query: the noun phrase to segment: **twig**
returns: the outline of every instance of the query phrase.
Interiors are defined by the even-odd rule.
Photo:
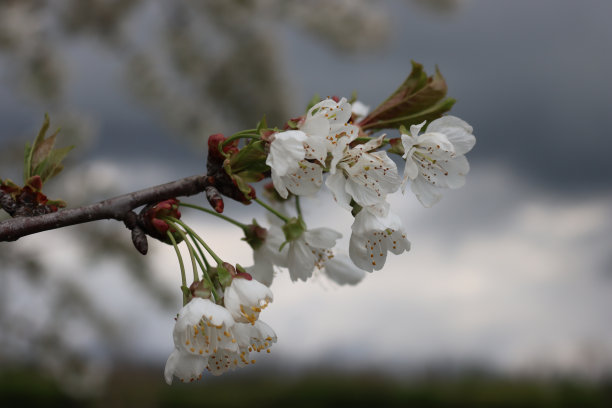
[[[130,211],[145,204],[154,203],[175,197],[195,195],[204,191],[211,183],[207,175],[197,175],[112,198],[93,204],[77,208],[67,209],[52,213],[36,216],[11,218],[0,223],[0,242],[7,241],[14,241],[24,236],[40,232],[103,219],[113,219],[122,221]]]

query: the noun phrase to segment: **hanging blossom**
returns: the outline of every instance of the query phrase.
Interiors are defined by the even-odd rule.
[[[235,322],[254,324],[258,318],[260,313],[273,299],[272,293],[268,287],[256,280],[251,279],[250,275],[246,278],[240,275],[233,278],[231,284],[225,288],[223,301],[225,306],[230,312]]]
[[[327,260],[333,257],[332,249],[335,245],[337,239],[341,238],[341,234],[333,229],[325,228],[304,229],[299,235],[288,242],[284,232],[276,226],[272,226],[267,232],[266,239],[263,245],[254,252],[254,265],[246,269],[256,280],[269,286],[273,281],[275,267],[287,268],[292,281],[300,280],[305,281],[311,277],[315,268],[323,268]]]
[[[332,229],[323,227],[304,231],[299,237],[288,244],[287,259],[287,266],[292,281],[300,280],[305,281],[312,276],[315,267],[321,268],[332,253],[331,250],[335,245],[336,240],[342,237],[340,233]]]
[[[373,211],[369,208],[364,208],[356,215],[352,228],[352,233],[349,245],[349,254],[351,259],[356,266],[367,271],[379,270],[383,267],[386,260],[388,250],[397,255],[410,250],[410,243],[407,239],[400,218],[389,210],[387,205],[383,212],[387,214],[380,216],[380,208]]]
[[[210,371],[213,375],[220,375],[231,369],[240,368],[250,364],[255,364],[256,360],[251,357],[251,352],[258,352],[265,351],[270,354],[270,348],[277,340],[276,335],[272,328],[262,321],[258,320],[252,324],[240,323],[235,324],[232,331],[238,347],[237,350],[228,350],[218,351],[207,357],[208,363],[206,369]]]
[[[401,139],[405,153],[402,157],[406,159],[402,188],[403,192],[409,180],[413,192],[425,207],[430,207],[441,199],[443,188],[457,189],[465,184],[465,177],[469,170],[469,164],[464,155],[471,150],[475,143],[475,138],[472,132],[472,127],[461,119],[453,116],[446,116],[430,122],[426,133],[418,135],[425,122],[410,127],[410,134],[402,134]]]
[[[171,385],[174,375],[182,381],[192,381],[201,378],[201,373],[206,369],[216,376],[230,369],[256,362],[250,356],[250,352],[268,350],[276,340],[276,336],[273,330],[266,324],[258,320],[251,323],[239,323],[235,322],[230,311],[224,307],[216,304],[209,299],[195,298],[182,308],[177,317],[173,333],[175,348],[168,358],[165,369],[165,381]]]
[[[352,209],[350,205],[351,199],[363,207],[382,208],[388,194],[396,191],[401,186],[396,165],[388,156],[385,151],[372,152],[383,144],[384,134],[377,138],[352,148],[346,147],[342,156],[338,158],[337,162],[332,161],[332,167],[330,167],[330,175],[326,181],[326,185],[330,190],[335,200],[342,207],[348,210]]]

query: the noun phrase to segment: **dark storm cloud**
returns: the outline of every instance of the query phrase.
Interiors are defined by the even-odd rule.
[[[291,70],[303,89],[303,99],[312,94],[314,89],[323,94],[359,92],[360,99],[374,106],[391,92],[409,72],[411,58],[425,64],[430,73],[437,63],[449,84],[449,95],[459,100],[451,112],[473,124],[478,141],[469,157],[473,162],[500,161],[519,175],[556,188],[577,188],[596,189],[609,186],[612,162],[608,157],[612,142],[608,129],[608,117],[611,106],[612,29],[607,18],[612,14],[612,3],[592,0],[581,2],[548,0],[544,1],[459,1],[454,13],[433,14],[411,6],[409,2],[390,1],[385,3],[392,17],[393,28],[391,42],[370,55],[342,58],[302,37],[292,37],[288,49]]]

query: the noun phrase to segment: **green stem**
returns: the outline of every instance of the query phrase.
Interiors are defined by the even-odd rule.
[[[186,284],[186,277],[184,265],[180,251],[176,242],[176,241],[168,229],[167,234],[168,236],[173,245],[178,258],[181,272],[182,286],[183,287],[187,287]],[[186,297],[183,291],[183,305],[187,304],[186,303]]]
[[[200,281],[199,280],[199,275],[198,277],[197,267],[195,259],[194,252],[193,248],[189,241],[188,242],[187,236],[184,231],[183,231],[174,224],[170,222],[170,226],[174,228],[181,236],[187,247],[190,255],[192,265],[192,269],[194,282]]]
[[[199,254],[205,265],[206,269],[207,272],[211,267],[205,255],[204,254],[202,249],[198,242],[194,237],[190,235],[190,237],[194,246],[195,246]]]
[[[289,222],[290,218],[282,214],[270,206],[259,199],[258,198],[254,198],[253,200],[266,209],[278,217],[285,222]]]
[[[181,226],[192,236],[197,239],[217,263],[218,265],[222,265],[223,262],[216,254],[206,243],[206,242],[189,227],[185,223],[180,220],[173,217],[164,217],[163,219],[166,221],[170,221],[173,223],[179,224]]]
[[[297,195],[295,195],[295,204],[297,213],[300,220],[303,220],[302,213],[299,196]]]
[[[198,251],[200,256],[196,255],[196,259],[200,267],[203,271],[203,277],[207,282],[214,297],[215,301],[220,300],[217,294],[213,283],[208,273],[210,266],[207,261],[205,256],[196,240],[193,236],[189,235],[190,238]],[[204,264],[201,262],[204,261]]]
[[[240,139],[246,138],[253,139],[259,139],[262,137],[257,133],[257,129],[247,129],[249,130],[244,130],[234,134],[222,142],[220,145],[221,148],[225,146],[235,140]]]
[[[197,205],[181,202],[180,205],[181,206],[187,207],[201,211],[218,217],[242,229],[246,229],[246,225],[239,222],[225,215],[218,213],[217,212]]]
[[[206,265],[206,267],[194,251],[192,245],[188,242],[187,234],[179,228],[177,224],[170,219],[173,217],[164,217],[164,220],[181,235],[189,249],[193,267],[194,281],[199,281],[199,278],[197,274],[196,261],[200,266],[203,273],[203,277],[209,284],[215,300],[219,299],[211,279],[208,273],[210,266],[200,248],[196,245]],[[191,239],[196,243],[195,238],[199,239],[201,240],[193,230],[186,228],[185,224],[181,222],[179,223],[185,228]]]
[[[355,138],[352,143],[357,142],[362,142],[366,143],[371,140],[376,139],[378,138],[376,137],[357,137],[359,138]],[[387,144],[390,143],[389,140],[385,139],[383,139],[382,147],[383,146]]]

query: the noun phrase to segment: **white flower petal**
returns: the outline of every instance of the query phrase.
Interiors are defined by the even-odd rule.
[[[310,247],[324,249],[330,249],[334,247],[337,239],[340,239],[343,235],[338,232],[329,228],[321,227],[323,228],[318,228],[307,230],[303,233],[303,239]]]
[[[292,193],[298,195],[311,195],[319,191],[323,181],[322,171],[322,167],[318,164],[305,161],[301,161],[295,169],[291,171],[285,176],[282,177],[282,185]]]
[[[325,262],[325,267],[323,271],[328,278],[340,285],[355,285],[365,278],[366,273],[363,269],[357,268],[351,260],[346,255],[337,255]]]
[[[473,134],[472,135],[473,130],[471,126],[461,119],[453,116],[444,116],[431,122],[428,127],[427,132],[437,132],[445,134],[450,142],[454,145],[456,154],[461,155],[465,154],[473,148],[476,140]]]
[[[411,182],[411,189],[423,206],[428,208],[432,206],[437,203],[441,199],[442,195],[439,188],[427,182],[419,177]]]
[[[291,130],[275,134],[274,139],[270,144],[270,151],[266,159],[266,163],[278,176],[283,176],[296,166],[296,163],[304,158],[306,153],[303,144],[308,139],[304,132],[295,130]]]
[[[343,173],[338,172],[328,176],[325,183],[328,188],[332,194],[335,201],[343,208],[349,211],[353,209],[350,205],[351,197],[346,191],[346,179]]]
[[[171,386],[174,375],[183,382],[190,382],[200,378],[202,373],[206,367],[207,363],[207,359],[204,357],[182,352],[175,348],[169,357],[166,363],[164,373],[164,377],[167,384]]]
[[[269,288],[256,280],[249,280],[238,277],[233,279],[230,285],[224,290],[224,305],[230,312],[235,322],[242,323],[249,323],[253,324],[258,318],[260,313],[273,299],[273,295]]]
[[[176,348],[184,352],[203,356],[211,353],[218,349],[236,350],[236,345],[232,343],[231,329],[235,323],[231,313],[225,308],[216,304],[208,299],[194,298],[185,306],[179,312],[173,332],[174,343]]]
[[[417,163],[410,157],[406,162],[402,183],[402,193],[404,193],[407,184],[409,180],[413,180],[418,177],[419,172]]]
[[[294,281],[300,280],[305,281],[310,277],[311,277],[314,269],[316,260],[315,256],[302,238],[297,239],[299,240],[294,241],[289,244],[288,267],[291,279]]]
[[[387,155],[385,151],[380,151],[372,153],[362,153],[359,157],[358,161],[351,166],[344,163],[340,166],[345,172],[347,176],[346,192],[359,204],[363,206],[370,206],[375,205],[385,200],[387,194],[394,192],[399,188],[400,184],[396,165]]]
[[[370,107],[357,100],[352,103],[351,106],[352,113],[358,117],[363,117],[367,116],[370,110]]]

